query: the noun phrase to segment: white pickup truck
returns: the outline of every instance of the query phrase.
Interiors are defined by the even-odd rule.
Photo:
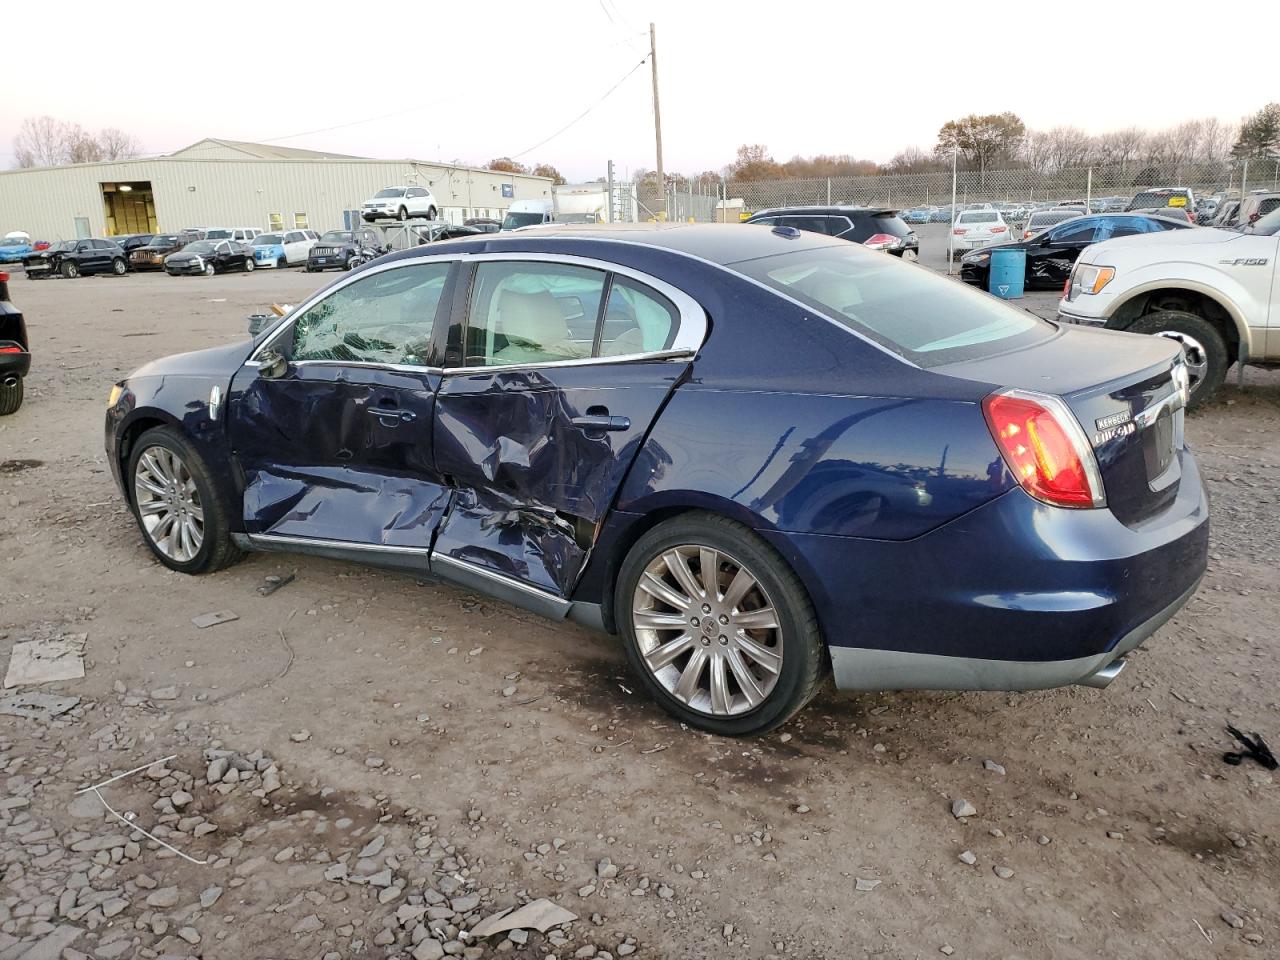
[[[1187,359],[1192,407],[1206,402],[1221,385],[1230,366],[1236,362],[1280,367],[1280,212],[1278,208],[1241,231],[1207,228],[1138,235],[1106,241],[1086,248],[1075,264],[1057,314],[1060,320],[1167,337],[1182,342]]]

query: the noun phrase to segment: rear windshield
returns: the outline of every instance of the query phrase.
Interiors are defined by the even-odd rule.
[[[502,222],[502,230],[510,230],[525,226],[540,224],[545,221],[543,213],[525,213],[515,212],[506,214]]]
[[[877,214],[872,218],[876,233],[882,233],[897,237],[905,237],[911,235],[912,231],[899,215],[893,214]]]
[[[963,223],[996,223],[1000,215],[994,211],[989,212],[966,212],[961,214],[958,222]]]
[[[352,240],[352,234],[348,232],[336,231],[328,231],[320,238],[321,242],[327,243],[338,244],[349,242]]]
[[[1080,213],[1073,211],[1068,212],[1054,213],[1037,213],[1032,215],[1029,221],[1029,226],[1047,226],[1055,224],[1079,217]]]
[[[1134,197],[1128,204],[1126,210],[1148,209],[1166,207],[1187,207],[1188,195],[1186,191],[1153,190],[1143,192]]]
[[[206,232],[204,238],[209,240],[224,239],[229,239],[233,236],[231,230],[221,229],[214,229]]]
[[[853,245],[828,246],[741,262],[731,267],[803,303],[923,368],[983,357],[1045,339],[1054,333],[1049,323],[962,284],[920,268]]]

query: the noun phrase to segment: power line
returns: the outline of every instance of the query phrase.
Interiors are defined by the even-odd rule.
[[[524,151],[510,155],[510,159],[515,159],[528,154],[540,148],[566,131],[583,119],[594,110],[622,85],[625,81],[648,61],[650,55],[646,54],[641,60],[595,102],[567,124],[543,140]]]
[[[304,136],[332,131],[366,123],[390,118],[402,115],[439,104],[442,100],[438,99],[398,111],[348,122],[327,127],[315,129],[278,137],[256,141],[262,143],[272,143]]]

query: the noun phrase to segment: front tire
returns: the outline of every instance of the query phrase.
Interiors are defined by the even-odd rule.
[[[206,263],[202,274],[207,277],[213,277],[216,273],[216,268],[212,262]]]
[[[9,386],[0,384],[0,416],[5,416],[13,414],[21,407],[24,397],[24,379],[19,377],[15,385]]]
[[[147,546],[161,563],[178,573],[197,574],[218,570],[242,558],[243,554],[233,543],[229,534],[229,518],[217,494],[215,481],[206,464],[180,431],[168,426],[149,429],[139,437],[129,458],[127,473],[132,510]]]
[[[67,279],[73,279],[80,276],[80,270],[77,264],[72,261],[66,261],[61,264],[60,269],[61,276]]]
[[[408,219],[408,214],[407,209],[402,205],[397,212],[397,219],[400,221],[404,221]]]
[[[437,219],[437,210],[434,206],[430,206],[427,212],[427,218],[433,221]]]
[[[815,696],[825,675],[825,654],[815,614],[804,586],[773,548],[745,526],[713,514],[687,514],[659,524],[639,539],[622,564],[615,590],[615,615],[631,667],[661,706],[682,722],[716,734],[734,736],[762,734],[784,723]]]
[[[350,271],[360,264],[360,258],[353,255],[347,259],[345,270]]]
[[[1161,310],[1142,316],[1126,329],[1132,332],[1165,337],[1179,343],[1183,347],[1190,383],[1189,409],[1196,409],[1209,402],[1223,384],[1230,364],[1230,360],[1225,341],[1218,329],[1204,318],[1189,312],[1174,310]]]

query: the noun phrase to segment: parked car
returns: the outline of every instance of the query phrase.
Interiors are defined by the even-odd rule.
[[[1022,232],[1023,239],[1028,239],[1053,226],[1081,216],[1080,211],[1073,209],[1061,210],[1050,208],[1031,212],[1024,225]]]
[[[1256,222],[1270,212],[1280,206],[1280,192],[1260,190],[1252,191],[1242,199],[1238,215],[1238,222],[1246,228]]]
[[[434,197],[430,190],[419,186],[397,186],[380,190],[369,200],[362,205],[361,216],[367,223],[382,219],[404,220],[414,218],[436,219],[438,208]]]
[[[254,339],[154,361],[115,384],[107,403],[106,458],[148,547],[165,568],[194,575],[227,566],[248,550],[287,551],[379,563],[451,581],[545,615],[615,631],[640,682],[663,707],[689,725],[723,735],[757,734],[781,724],[817,693],[830,670],[841,689],[1022,689],[1111,682],[1134,649],[1191,598],[1207,566],[1208,504],[1196,463],[1182,439],[1183,362],[1175,343],[1060,327],[939,276],[829,236],[719,224],[665,224],[649,229],[549,227],[392,253],[318,291]],[[1095,422],[1128,424],[1099,437]]]
[[[163,269],[164,259],[167,255],[181,249],[184,245],[179,235],[156,234],[151,237],[147,244],[135,248],[129,253],[130,265],[134,270],[156,270]]]
[[[1237,224],[1242,201],[1237,198],[1228,198],[1221,201],[1212,219],[1207,225],[1224,229],[1233,227]]]
[[[1143,190],[1132,198],[1126,206],[1126,211],[1164,209],[1165,208],[1178,208],[1190,214],[1195,211],[1196,201],[1193,191],[1187,188],[1160,187]]]
[[[189,275],[199,275],[212,276],[216,273],[238,269],[251,273],[255,268],[253,248],[246,244],[234,241],[205,239],[192,242],[180,250],[165,257],[164,269],[170,276]]]
[[[481,232],[488,233],[495,233],[500,231],[501,227],[501,221],[496,219],[488,218],[470,218],[463,221],[464,225],[475,227]]]
[[[936,209],[931,215],[930,222],[939,223],[951,223],[953,218],[953,213],[952,208],[948,205]]]
[[[1114,213],[1074,217],[1029,239],[991,246],[964,255],[961,259],[961,280],[987,289],[991,255],[996,249],[1020,249],[1026,251],[1025,287],[1062,289],[1078,256],[1090,244],[1116,237],[1188,228],[1187,223],[1167,217],[1128,213]]]
[[[999,212],[993,209],[961,210],[952,228],[950,243],[956,253],[975,249],[1005,240],[1009,238],[1009,227]]]
[[[261,229],[249,227],[231,227],[229,228],[206,228],[203,232],[203,236],[199,239],[214,240],[229,240],[234,242],[251,244],[256,238],[265,232]]]
[[[328,231],[309,251],[306,266],[308,272],[336,269],[350,270],[381,255],[383,251],[377,234],[369,228],[360,228],[354,231]]]
[[[753,214],[745,223],[770,226],[784,226],[832,236],[910,260],[919,259],[919,238],[893,209],[844,205],[827,206],[802,206],[766,209]]]
[[[26,256],[36,250],[29,235],[18,230],[5,235],[0,241],[0,263],[21,263]]]
[[[42,251],[34,251],[23,259],[24,268],[29,278],[36,279],[57,274],[65,278],[102,273],[112,273],[119,276],[126,275],[128,268],[124,252],[113,240],[88,238],[77,240],[62,241]]]
[[[131,262],[131,255],[134,250],[149,243],[154,234],[146,233],[141,234],[130,234],[110,238],[119,245],[126,255],[126,260]]]
[[[1280,208],[1262,217],[1245,233],[1208,227],[1143,238],[1123,238],[1092,246],[1082,253],[1072,273],[1066,296],[1059,302],[1058,317],[1064,321],[1148,334],[1177,341],[1186,353],[1191,405],[1205,404],[1222,384],[1230,366],[1238,361],[1261,366],[1280,366],[1280,342],[1272,335],[1280,301],[1280,287],[1272,274],[1280,252]]]
[[[6,272],[0,272],[0,416],[11,415],[21,407],[24,395],[24,378],[29,373],[31,359],[29,341],[23,314],[11,303],[8,283],[11,276]]]
[[[311,250],[318,242],[308,231],[293,230],[280,233],[264,233],[255,238],[251,244],[256,266],[261,267],[280,268],[306,264]]]
[[[456,225],[441,221],[413,228],[420,244],[429,243],[481,235],[486,232],[477,227],[464,225]]]
[[[932,208],[918,207],[903,212],[901,215],[904,222],[910,224],[922,224],[930,222],[930,218],[932,214]]]

